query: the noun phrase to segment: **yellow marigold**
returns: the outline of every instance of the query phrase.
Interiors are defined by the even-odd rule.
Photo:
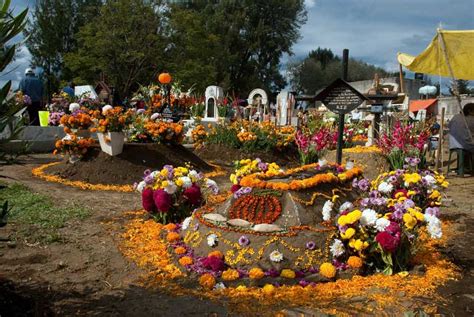
[[[193,264],[193,259],[189,256],[185,256],[181,257],[178,261],[180,265],[185,266]]]
[[[330,279],[335,277],[336,273],[336,269],[334,265],[330,263],[326,262],[320,265],[320,273],[322,276]]]
[[[166,225],[165,224],[164,229],[166,229],[168,231],[172,231],[176,229],[176,224],[172,223],[170,223]]]
[[[349,242],[349,246],[355,250],[357,251],[361,251],[369,246],[369,244],[367,241],[363,241],[360,239],[351,239]]]
[[[216,279],[215,278],[212,274],[206,273],[200,276],[202,277],[199,278],[199,282],[202,287],[206,289],[212,289],[216,283]]]
[[[179,246],[181,247],[177,247],[175,250],[175,253],[179,255],[182,254],[186,253],[186,248]]]
[[[178,233],[174,232],[169,232],[166,237],[167,241],[172,242],[178,240],[180,237]]]
[[[283,269],[280,274],[280,276],[286,278],[291,278],[289,279],[295,278],[296,275],[294,271],[290,269]]]
[[[416,226],[417,222],[416,218],[412,216],[408,213],[405,213],[403,216],[403,218],[405,225],[408,229],[412,229]]]
[[[361,258],[357,256],[350,256],[348,259],[347,264],[352,268],[361,268],[363,266],[363,262]]]
[[[347,214],[347,222],[348,224],[352,224],[359,220],[361,218],[362,214],[363,213],[359,210],[357,209]]]
[[[274,286],[271,284],[266,284],[262,289],[263,293],[264,293],[268,295],[269,295],[273,294],[275,290],[275,286]]]
[[[349,228],[343,233],[341,233],[341,238],[346,240],[351,238],[353,237],[355,233],[355,229],[353,228]]]
[[[223,254],[218,250],[214,251],[213,251],[209,253],[208,252],[208,257],[212,257],[223,258]]]
[[[258,268],[251,268],[249,272],[249,277],[252,279],[260,279],[264,277],[265,275],[265,274],[262,269]]]
[[[239,273],[237,270],[233,269],[227,269],[226,271],[222,272],[222,279],[226,281],[233,281],[239,278]]]

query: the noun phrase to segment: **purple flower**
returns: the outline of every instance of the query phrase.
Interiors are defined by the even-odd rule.
[[[144,176],[147,176],[151,174],[151,170],[150,169],[146,169],[144,172]]]
[[[300,280],[299,283],[300,286],[305,287],[309,285],[310,283],[308,281],[304,280]]]
[[[250,241],[247,236],[243,235],[239,238],[238,242],[240,246],[246,246],[250,244]]]
[[[352,182],[352,187],[357,188],[358,186],[358,179],[356,178],[354,178]]]
[[[306,248],[310,250],[314,250],[316,246],[315,242],[313,241],[308,241],[306,244]]]
[[[273,268],[271,269],[266,272],[265,273],[266,276],[273,277],[278,277],[280,275],[279,271]]]
[[[144,179],[145,183],[148,184],[148,185],[153,183],[154,181],[154,177],[150,174],[144,177]]]
[[[429,215],[432,215],[438,217],[440,212],[439,213],[439,208],[437,207],[428,207],[427,209],[426,207],[425,213]]]
[[[404,170],[398,169],[395,171],[395,176],[398,177],[402,176],[404,172]]]
[[[261,171],[266,172],[268,169],[268,164],[266,163],[260,162],[259,164],[258,162],[258,167]]]
[[[394,183],[398,180],[397,179],[396,177],[392,175],[392,177],[391,175],[388,179],[388,182],[393,183]]]
[[[295,273],[295,277],[297,278],[301,278],[305,276],[305,272],[302,270],[296,270]]]
[[[367,191],[369,189],[369,185],[370,185],[368,180],[367,179],[363,179],[359,181],[358,185],[360,189],[360,190],[365,191]]]
[[[313,274],[317,273],[319,272],[319,268],[315,267],[311,267],[309,270],[310,273]]]
[[[195,230],[193,231],[197,231],[199,228],[199,223],[197,223],[195,224],[193,229]]]
[[[135,112],[138,114],[142,114],[145,113],[145,109],[139,109]]]
[[[367,207],[369,204],[369,198],[363,198],[360,202],[360,203],[362,207]]]
[[[237,199],[244,195],[249,194],[252,190],[252,188],[250,187],[242,187],[236,191],[233,196],[234,196],[235,199]]]

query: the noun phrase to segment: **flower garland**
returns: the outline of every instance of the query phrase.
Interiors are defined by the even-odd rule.
[[[229,215],[231,219],[243,219],[258,224],[266,223],[271,224],[279,218],[282,211],[282,207],[280,201],[275,196],[269,195],[258,196],[256,195],[246,195],[237,199],[231,207],[229,211]]]
[[[73,181],[54,175],[49,175],[45,173],[45,169],[59,164],[62,162],[53,162],[51,163],[45,164],[33,169],[32,170],[32,175],[36,177],[40,178],[46,181],[51,182],[59,183],[65,185],[79,188],[85,190],[109,191],[126,192],[133,192],[133,187],[130,185],[116,185],[94,184],[88,183],[80,181]]]
[[[382,153],[382,151],[378,146],[374,145],[370,146],[357,146],[349,148],[344,148],[343,151],[345,153]]]
[[[294,190],[296,191],[317,186],[323,183],[335,183],[352,179],[362,173],[362,169],[358,167],[353,168],[344,172],[337,173],[337,175],[332,172],[321,174],[317,174],[311,177],[301,180],[292,180],[288,182],[270,182],[264,180],[276,176],[281,178],[288,177],[297,173],[314,169],[319,168],[319,164],[315,163],[296,168],[287,170],[286,172],[281,172],[275,175],[261,174],[253,174],[245,176],[240,180],[240,185],[246,187],[271,189],[283,191]],[[343,167],[338,168],[335,165],[331,167],[336,167],[336,171],[342,169]]]

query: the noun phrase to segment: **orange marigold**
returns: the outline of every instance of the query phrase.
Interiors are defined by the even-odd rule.
[[[166,225],[165,224],[164,229],[166,229],[168,231],[172,231],[176,229],[176,224],[172,223],[170,223]]]
[[[233,281],[239,278],[239,273],[237,270],[233,269],[227,269],[226,271],[222,272],[222,279],[226,281]]]
[[[178,233],[174,232],[169,232],[166,237],[167,241],[172,242],[178,240],[180,237]]]
[[[361,268],[363,265],[363,261],[360,257],[356,256],[350,256],[348,259],[347,264],[352,268]]]
[[[216,279],[215,278],[212,274],[208,273],[206,273],[200,276],[202,277],[199,278],[199,282],[202,287],[206,289],[212,289],[216,283]]]
[[[186,248],[179,246],[181,247],[177,247],[175,250],[175,253],[179,255],[182,254],[186,253]]]
[[[265,275],[265,274],[262,269],[258,268],[251,268],[249,272],[249,277],[252,279],[260,279],[264,277]]]
[[[320,265],[320,273],[323,277],[330,278],[328,279],[335,277],[336,273],[336,269],[334,265],[330,263],[326,262]]]
[[[185,256],[181,257],[178,261],[180,265],[185,266],[193,264],[193,259],[189,256]]]
[[[213,257],[222,258],[224,257],[222,253],[218,250],[214,251],[213,251],[209,253],[208,252],[208,257]]]

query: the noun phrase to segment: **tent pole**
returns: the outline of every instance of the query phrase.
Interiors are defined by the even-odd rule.
[[[400,82],[399,91],[400,93],[404,93],[405,91],[404,86],[404,82],[403,69],[402,64],[399,63],[399,78]]]
[[[446,62],[447,66],[454,84],[453,87],[453,93],[455,94],[460,111],[463,117],[466,129],[467,129],[468,135],[472,142],[473,138],[472,135],[470,131],[469,126],[463,112],[463,109],[461,103],[461,98],[459,92],[458,86],[449,60],[443,35],[441,32],[441,29],[437,28],[438,35],[438,39],[440,42]]]

